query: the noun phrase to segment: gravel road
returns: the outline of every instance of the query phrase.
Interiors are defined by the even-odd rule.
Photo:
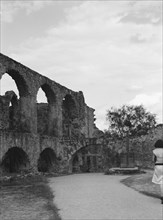
[[[126,178],[126,176],[114,176],[101,174],[77,174],[66,176],[50,178],[49,180],[49,184],[55,196],[54,198],[54,202],[60,210],[59,213],[62,219],[63,220],[112,220],[116,219],[133,220],[159,220],[163,220],[163,205],[160,204],[160,200],[150,197],[144,195],[120,183],[120,179]]]

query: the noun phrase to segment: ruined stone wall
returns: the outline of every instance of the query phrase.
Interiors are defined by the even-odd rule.
[[[9,148],[17,146],[21,148],[29,155],[30,163],[36,166],[39,155],[46,148],[50,148],[54,150],[57,156],[61,161],[63,169],[68,166],[68,163],[72,155],[86,144],[87,139],[92,138],[94,131],[94,110],[86,105],[82,91],[76,92],[71,90],[41,75],[25,66],[2,54],[0,54],[0,80],[4,74],[8,74],[16,83],[19,93],[19,98],[16,98],[13,91],[7,91],[5,95],[0,97],[0,155],[0,163],[5,153]],[[38,104],[36,103],[38,90],[41,88],[46,95],[48,103],[42,103]]]
[[[85,125],[84,127],[83,125],[82,132],[85,136],[87,138],[92,138],[94,137],[95,127],[94,120],[95,122],[94,113],[95,110],[94,109],[87,106],[85,106],[85,117],[86,115],[85,120]]]
[[[102,155],[103,150],[103,146],[101,145],[96,144],[92,144],[80,149],[80,150],[76,152],[76,153],[73,157],[72,164],[72,168],[73,172],[99,172],[103,171],[103,153]]]
[[[18,131],[18,128],[20,123],[19,118],[20,118],[19,111],[19,105],[18,100],[16,94],[12,91],[7,91],[4,96],[0,96],[0,113],[1,111],[0,118],[0,130],[13,130]],[[11,101],[12,105],[10,107],[10,103]]]
[[[148,134],[133,138],[130,138],[129,141],[129,149],[131,154],[134,153],[134,165],[146,168],[153,168],[154,164],[152,160],[152,150],[154,149],[154,145],[157,140],[159,139],[163,139],[163,125],[159,125],[154,129],[150,130]],[[122,153],[126,154],[126,149],[127,139],[123,139],[125,140],[111,140],[108,142],[107,140],[106,147],[106,148],[111,150],[114,152],[118,152],[119,156]]]
[[[38,123],[37,129],[37,133],[41,134],[45,134],[43,135],[47,134],[48,130],[48,105],[47,103],[38,103],[37,106],[37,125]]]
[[[7,130],[9,127],[9,101],[5,98],[7,97],[1,96],[0,97],[0,130]]]
[[[11,148],[16,147],[20,148],[24,150],[28,156],[30,163],[30,167],[36,169],[37,171],[38,160],[42,151],[48,148],[49,148],[53,150],[56,155],[57,158],[60,165],[59,172],[69,172],[69,163],[72,157],[75,153],[77,151],[81,148],[87,143],[85,142],[79,142],[76,140],[72,140],[68,139],[66,140],[61,138],[46,136],[48,135],[44,135],[25,133],[19,133],[10,131],[8,132],[2,131],[4,132],[0,132],[0,163],[2,162],[3,158],[7,151]]]
[[[89,129],[93,128],[94,126],[92,118],[94,117],[92,109],[85,105],[84,97],[82,92],[75,92],[45,77],[15,61],[1,54],[0,55],[0,79],[6,73],[14,79],[16,84],[19,91],[20,99],[19,97],[20,117],[20,125],[22,132],[24,128],[26,128],[25,132],[33,133],[37,133],[38,128],[37,113],[36,101],[37,97],[37,93],[40,87],[44,91],[48,101],[48,133],[53,136],[62,136],[63,130],[63,101],[66,96],[70,96],[74,103],[75,112],[76,116],[72,122],[76,130],[80,130],[84,127],[85,131],[87,128],[85,123],[88,118],[92,120],[92,125],[89,121]],[[91,135],[92,131],[91,132],[87,132],[87,136]],[[4,118],[1,113],[1,121],[3,117]],[[84,109],[87,108],[87,111]],[[1,108],[5,106],[1,106]]]
[[[37,163],[38,157],[40,153],[39,138],[37,135],[33,134],[25,133],[7,132],[0,132],[0,162],[2,161],[3,157],[8,150],[10,148],[15,147],[19,147],[23,149],[27,154],[29,158],[30,162],[30,165],[35,168],[37,167]]]

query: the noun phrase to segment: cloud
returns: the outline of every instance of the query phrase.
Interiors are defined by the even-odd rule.
[[[22,41],[20,45],[15,45],[8,55],[13,58],[67,87],[76,91],[83,90],[87,104],[96,109],[97,119],[100,128],[104,127],[105,114],[103,117],[105,110],[110,108],[108,107],[124,104],[131,100],[136,103],[140,100],[147,104],[151,100],[148,97],[151,91],[158,92],[158,86],[160,84],[162,73],[162,40],[161,25],[154,26],[151,22],[147,23],[127,22],[122,22],[125,13],[131,12],[131,9],[141,13],[147,13],[146,7],[151,9],[150,19],[156,18],[154,4],[152,1],[150,6],[149,2],[141,8],[137,8],[140,3],[136,1],[131,4],[127,1],[120,1],[116,2],[110,1],[84,1],[79,5],[65,10],[65,19],[61,22],[47,30],[44,35],[33,38],[32,36],[26,42]],[[157,17],[161,16],[159,10]],[[141,96],[137,94],[141,92]],[[152,6],[154,11],[152,13]]]
[[[95,111],[96,117],[97,118],[95,122],[98,128],[99,128],[103,129],[101,130],[108,129],[108,122],[106,120],[106,115],[108,108],[107,109],[106,105],[102,105],[104,106],[99,106],[97,110]]]
[[[142,84],[141,86],[140,84],[140,82],[139,85],[134,84],[130,86],[125,90],[128,92],[140,92],[143,88]]]
[[[1,13],[0,11],[2,21],[8,23],[14,22],[13,21],[15,17],[20,11],[24,10],[26,15],[30,15],[32,13],[36,11],[38,11],[44,7],[44,6],[52,4],[52,1],[45,0],[43,1],[38,1],[34,0],[26,1],[13,0],[11,1],[2,1],[1,4]]]
[[[162,94],[161,92],[159,93],[155,93],[151,95],[144,94],[140,94],[136,95],[136,97],[128,103],[135,105],[139,105],[144,104],[144,105],[149,106],[154,105],[158,103],[161,103],[162,99]]]
[[[131,36],[130,39],[132,43],[145,43],[146,41],[146,39],[139,33],[136,34]]]
[[[162,92],[156,92],[158,93],[154,93],[150,95],[146,94],[139,94],[135,96],[135,98],[130,101],[129,104],[134,105],[139,105],[143,104],[144,107],[147,108],[148,111],[157,115],[157,119],[158,123],[163,122],[163,114],[162,116],[163,108],[162,101],[163,97]]]
[[[133,23],[139,25],[143,25],[141,24],[148,25],[146,24],[158,25],[160,24],[161,26],[162,18],[162,12],[161,14],[162,8],[162,1],[134,1],[132,5],[131,3],[130,6],[124,13],[123,11],[122,17],[120,20],[120,22],[125,23]]]

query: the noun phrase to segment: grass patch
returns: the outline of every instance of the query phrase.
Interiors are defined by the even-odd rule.
[[[38,175],[34,176],[28,176],[25,178],[17,178],[13,177],[8,181],[4,181],[0,183],[0,189],[1,193],[0,200],[0,219],[7,220],[11,219],[14,220],[30,220],[28,219],[35,220],[61,220],[58,214],[58,209],[54,206],[53,201],[53,195],[47,183],[47,179],[44,176]]]
[[[121,182],[127,186],[132,188],[139,192],[144,194],[148,196],[151,196],[156,198],[160,198],[160,190],[159,185],[152,183],[152,181],[153,171],[149,170],[146,170],[146,173],[142,174],[137,174],[129,177],[121,181]]]

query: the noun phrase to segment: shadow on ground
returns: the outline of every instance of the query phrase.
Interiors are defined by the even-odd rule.
[[[151,197],[160,198],[160,190],[159,185],[152,183],[152,179],[153,171],[151,170],[145,170],[145,173],[141,174],[139,174],[133,175],[121,181],[121,182],[127,186],[132,188],[139,192]]]

